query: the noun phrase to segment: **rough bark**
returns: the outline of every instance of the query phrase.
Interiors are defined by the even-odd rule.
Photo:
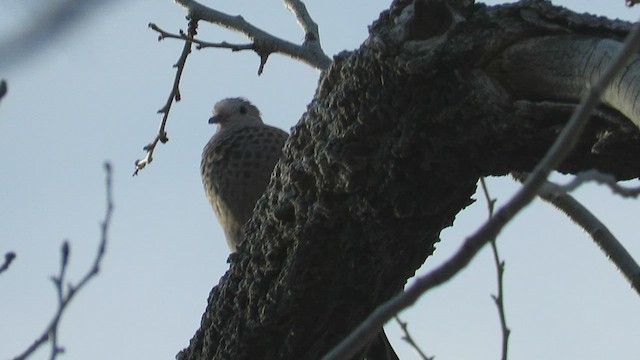
[[[200,328],[178,359],[319,359],[380,303],[401,291],[405,283],[432,252],[442,230],[452,224],[457,213],[472,202],[478,177],[531,170],[553,141],[577,102],[572,96],[554,97],[553,91],[529,93],[514,85],[505,65],[517,66],[503,54],[515,44],[550,36],[621,40],[628,30],[629,24],[575,14],[539,1],[496,7],[459,2],[419,1],[396,1],[371,27],[370,36],[357,51],[341,53],[321,79],[317,94],[291,135],[271,183],[246,228],[247,238],[240,250],[230,258],[230,269],[213,289]],[[559,171],[572,172],[595,168],[624,179],[639,177],[640,131],[617,110],[603,106],[592,119],[578,146]],[[519,59],[524,67],[537,59]]]

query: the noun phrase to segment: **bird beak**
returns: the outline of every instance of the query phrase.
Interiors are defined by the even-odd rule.
[[[216,115],[209,118],[208,123],[211,124],[215,124],[219,123],[221,119],[219,115]]]

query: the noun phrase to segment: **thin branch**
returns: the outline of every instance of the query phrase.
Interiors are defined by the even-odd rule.
[[[59,275],[51,278],[56,288],[58,300],[58,309],[52,320],[38,339],[21,354],[15,357],[14,360],[21,360],[25,359],[29,356],[37,349],[51,338],[52,344],[51,355],[50,359],[55,359],[58,353],[65,351],[57,344],[57,334],[60,321],[64,312],[75,295],[83,289],[87,283],[97,275],[105,252],[108,239],[108,232],[114,207],[112,193],[112,169],[110,163],[106,162],[104,166],[106,174],[106,179],[105,183],[106,191],[106,209],[104,219],[101,225],[101,236],[96,255],[92,266],[79,282],[75,285],[68,283],[65,292],[65,277],[70,251],[69,243],[65,240],[61,248],[61,263]]]
[[[152,142],[148,144],[142,149],[146,151],[145,157],[135,161],[135,170],[132,176],[136,176],[140,170],[153,161],[153,154],[158,142],[165,143],[168,141],[167,133],[165,129],[167,122],[170,110],[174,100],[178,102],[181,98],[179,87],[180,82],[187,58],[191,51],[192,41],[185,41],[183,50],[177,62],[174,66],[176,69],[173,85],[165,105],[157,112],[163,115],[160,126],[156,135]],[[198,20],[192,18],[189,22],[187,36],[191,38],[197,34],[197,24]],[[149,23],[149,27],[157,31],[158,27],[154,24]],[[158,39],[159,41],[163,39],[162,31]]]
[[[66,272],[70,253],[70,247],[67,239],[65,240],[61,248],[61,261],[60,272],[58,276],[51,279],[53,281],[56,291],[59,311],[63,308],[65,295],[64,288]],[[52,345],[50,358],[51,360],[55,359],[58,353],[64,353],[64,349],[58,345],[58,325],[51,328],[48,336],[51,340]]]
[[[8,252],[5,254],[5,258],[4,261],[2,265],[0,265],[0,274],[7,270],[13,261],[16,257],[16,254],[13,252]]]
[[[612,192],[626,198],[637,198],[640,194],[640,187],[626,187],[619,185],[617,179],[611,175],[602,173],[596,170],[589,170],[576,174],[575,177],[569,183],[562,185],[555,184],[558,192],[571,192],[581,185],[586,182],[594,182],[605,185],[610,188]]]
[[[0,83],[0,101],[6,95],[8,88],[7,83],[5,80],[1,80]]]
[[[483,246],[497,236],[505,225],[522,209],[530,203],[546,180],[550,172],[562,162],[574,146],[584,127],[591,111],[596,107],[603,92],[614,77],[628,62],[640,47],[640,21],[633,28],[628,36],[622,49],[608,66],[599,79],[582,98],[576,110],[550,149],[534,170],[518,193],[510,199],[508,203],[499,210],[492,219],[483,224],[473,235],[467,238],[459,250],[448,260],[430,273],[420,277],[408,289],[381,305],[343,341],[321,359],[325,360],[348,359],[369,342],[386,321],[403,309],[414,304],[423,293],[448,281],[462,269],[467,266]]]
[[[598,218],[573,197],[565,193],[564,187],[548,181],[540,190],[539,196],[556,207],[564,213],[579,226],[586,231],[605,254],[610,261],[614,264],[623,275],[638,294],[640,295],[640,267],[634,259],[620,242]],[[526,175],[517,173],[512,173],[515,179],[522,182]]]
[[[481,188],[482,186],[484,197],[485,195],[485,200],[487,204],[487,208],[489,216],[489,219],[493,217],[494,211],[495,209],[496,199],[491,197],[488,190],[484,177],[480,177]]]
[[[507,360],[508,356],[508,342],[511,331],[507,325],[505,308],[504,307],[504,279],[505,261],[500,259],[495,237],[490,242],[497,274],[497,282],[498,294],[491,296],[498,310],[502,336],[502,360]],[[483,176],[480,180],[483,191],[488,207],[489,218],[490,220],[493,216],[496,200],[490,196],[484,177]]]
[[[404,334],[402,338],[404,340],[412,347],[417,351],[420,357],[424,360],[434,360],[436,357],[428,357],[421,349],[418,345],[413,339],[408,330],[408,326],[407,322],[403,322],[397,315],[394,318],[401,328]]]
[[[193,38],[188,35],[182,31],[178,34],[170,33],[160,28],[154,23],[150,23],[148,27],[155,31],[156,31],[160,34],[158,39],[161,40],[168,38],[178,39],[188,41],[197,44],[196,49],[209,48],[207,47],[220,48],[225,48],[230,49],[235,52],[245,50],[253,50],[253,43],[243,44],[232,44],[225,41],[217,43],[208,42]]]
[[[332,61],[322,50],[317,32],[313,32],[313,23],[301,1],[291,1],[291,8],[306,32],[304,44],[298,45],[272,35],[255,26],[248,22],[240,15],[232,16],[205,6],[193,0],[173,0],[186,10],[190,18],[195,18],[219,25],[242,34],[253,41],[253,49],[261,58],[261,65],[263,65],[270,54],[279,53],[303,62],[321,71],[326,70]],[[309,31],[305,26],[309,27]]]

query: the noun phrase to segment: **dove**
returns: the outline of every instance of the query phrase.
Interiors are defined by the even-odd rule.
[[[255,204],[265,191],[276,163],[282,155],[282,148],[289,135],[283,130],[264,124],[258,108],[244,98],[227,98],[216,103],[212,111],[213,115],[209,120],[209,124],[217,124],[217,130],[203,149],[201,164],[201,177],[206,195],[224,232],[229,247],[233,253],[243,238],[242,228],[252,215]]]
[[[244,98],[227,98],[215,103],[209,123],[217,125],[217,129],[203,150],[201,164],[201,177],[206,195],[223,229],[229,248],[235,252],[239,243],[243,240],[243,226],[250,218],[256,203],[266,190],[273,170],[282,153],[283,146],[289,135],[285,131],[268,125],[263,122],[258,108]],[[380,333],[364,351],[363,360],[399,360],[382,329]]]

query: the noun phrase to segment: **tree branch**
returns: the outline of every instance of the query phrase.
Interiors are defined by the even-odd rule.
[[[11,264],[14,259],[16,258],[16,254],[13,252],[7,252],[5,255],[5,259],[2,265],[0,265],[0,274],[7,270]]]
[[[205,6],[191,0],[174,0],[174,2],[182,6],[187,12],[189,18],[203,20],[240,33],[253,41],[253,49],[261,58],[261,63],[266,63],[266,59],[272,53],[279,53],[303,62],[321,71],[326,70],[332,61],[321,49],[317,28],[311,19],[301,1],[284,2],[294,14],[305,31],[305,41],[302,45],[298,45],[272,35],[246,21],[242,16],[232,16]]]
[[[246,44],[232,44],[225,41],[217,43],[208,42],[193,38],[182,31],[178,34],[173,34],[161,29],[155,23],[150,23],[148,27],[159,33],[159,40],[162,40],[166,38],[171,38],[184,40],[193,43],[197,44],[196,49],[200,49],[209,47],[220,48],[225,48],[230,49],[233,51],[252,50],[254,45],[250,43]]]
[[[417,351],[422,360],[434,360],[436,357],[430,357],[426,355],[415,341],[408,330],[408,323],[402,321],[397,314],[394,318],[403,331],[404,335],[402,338],[404,340],[412,347]]]
[[[105,183],[106,191],[106,209],[104,219],[101,225],[101,236],[96,255],[92,266],[88,271],[76,285],[69,283],[65,292],[65,278],[70,251],[69,243],[65,240],[61,248],[61,264],[58,276],[51,277],[56,289],[58,304],[58,309],[52,320],[38,339],[21,354],[15,357],[14,360],[21,360],[25,359],[51,338],[52,346],[50,359],[55,359],[58,354],[65,351],[58,344],[57,338],[58,326],[64,312],[75,295],[83,289],[87,283],[97,275],[105,252],[108,239],[108,232],[110,225],[113,210],[112,183],[112,169],[110,163],[106,162],[104,166],[106,174],[106,179]]]
[[[587,232],[608,258],[619,270],[638,294],[640,295],[640,267],[634,259],[620,242],[598,218],[573,197],[566,193],[566,187],[548,181],[541,187],[539,196],[546,201],[553,205],[564,213],[579,226]],[[526,175],[521,173],[513,173],[514,178],[522,183]]]
[[[582,98],[579,105],[562,131],[545,156],[538,164],[519,192],[488,221],[466,240],[458,251],[446,262],[431,272],[419,278],[407,290],[381,305],[345,339],[321,359],[325,360],[348,359],[368,343],[376,333],[390,318],[403,309],[415,303],[419,297],[427,291],[449,280],[469,263],[486,243],[497,236],[505,225],[522,209],[531,202],[545,182],[550,172],[562,163],[576,143],[587,122],[590,112],[597,106],[604,91],[613,78],[627,63],[640,47],[640,23],[637,23],[628,36],[621,51],[617,54],[598,80]]]
[[[322,52],[320,41],[319,30],[317,24],[313,20],[307,10],[303,2],[299,0],[284,0],[285,7],[294,14],[299,25],[305,33],[303,47],[307,47],[316,48],[315,51]]]
[[[165,143],[169,140],[165,129],[167,122],[170,110],[174,100],[178,102],[181,98],[179,87],[180,82],[187,58],[191,51],[192,41],[185,41],[183,50],[177,62],[174,66],[176,69],[173,85],[165,105],[157,112],[163,115],[160,126],[156,135],[152,142],[148,144],[142,149],[146,151],[145,157],[135,161],[135,169],[133,176],[137,175],[139,171],[152,162],[153,158],[153,154],[158,142]],[[187,35],[180,34],[192,39],[197,33],[197,20],[191,19],[189,22]],[[158,41],[163,39],[167,33],[161,30],[154,24],[150,23],[148,27],[160,32]]]
[[[8,88],[6,81],[3,79],[4,80],[0,80],[0,101],[6,95]]]
[[[505,261],[500,258],[495,238],[490,241],[490,242],[497,274],[497,295],[491,295],[492,299],[493,299],[498,311],[502,336],[502,360],[507,360],[508,356],[508,342],[511,331],[507,325],[505,308],[504,307],[504,277]],[[489,220],[493,217],[496,200],[490,196],[484,177],[480,178],[481,185],[487,204],[489,216]]]
[[[619,185],[616,179],[611,175],[600,172],[596,170],[589,170],[583,172],[577,173],[571,181],[565,185],[553,184],[555,188],[555,192],[571,192],[584,183],[593,181],[594,182],[602,184],[610,188],[611,191],[620,196],[626,198],[631,198],[629,197],[637,198],[640,194],[640,187],[626,187]],[[520,181],[520,177],[516,179]]]

